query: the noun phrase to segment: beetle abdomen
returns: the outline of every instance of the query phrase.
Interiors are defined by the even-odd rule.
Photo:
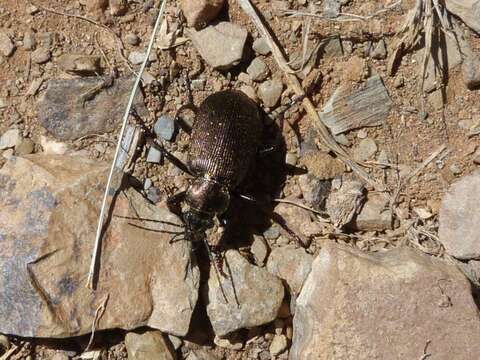
[[[242,92],[233,90],[226,90],[208,96],[200,106],[192,129],[191,146],[189,156],[189,166],[191,171],[198,176],[208,176],[231,188],[237,186],[244,178],[254,158],[261,139],[262,129],[262,124],[257,105],[246,95]]]

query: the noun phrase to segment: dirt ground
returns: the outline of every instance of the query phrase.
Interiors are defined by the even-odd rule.
[[[435,238],[440,201],[448,186],[460,177],[480,168],[475,162],[480,144],[479,136],[468,136],[469,128],[480,123],[480,92],[466,89],[459,66],[449,70],[445,88],[446,102],[443,106],[423,98],[421,88],[421,49],[405,54],[395,76],[388,75],[388,57],[374,60],[366,49],[384,39],[390,56],[396,33],[415,0],[406,0],[399,6],[367,20],[343,22],[313,19],[309,35],[312,43],[338,34],[344,44],[344,56],[320,57],[314,68],[321,72],[321,80],[308,95],[319,111],[339,85],[358,86],[357,81],[351,79],[352,72],[359,71],[361,79],[375,72],[381,76],[393,103],[386,125],[347,132],[348,150],[353,150],[364,136],[373,139],[380,150],[387,150],[392,168],[385,169],[372,162],[367,169],[377,181],[385,184],[392,194],[398,185],[398,175],[415,169],[443,144],[447,147],[446,156],[436,158],[399,193],[398,204],[403,220],[416,218],[413,208],[427,209],[434,216],[421,224],[434,236],[417,244],[420,248],[435,249],[438,244],[428,244]],[[0,56],[0,97],[7,104],[0,112],[0,135],[13,125],[21,129],[24,138],[31,138],[35,144],[35,152],[41,152],[40,137],[49,135],[37,120],[37,102],[49,79],[71,77],[60,69],[57,59],[63,54],[104,54],[110,64],[103,63],[105,74],[114,66],[121,75],[132,75],[123,58],[133,51],[142,51],[147,45],[157,13],[158,1],[130,0],[127,14],[113,17],[108,10],[101,14],[88,14],[82,0],[36,0],[33,5],[30,1],[2,0],[0,4],[0,29],[6,32],[16,45],[15,53],[9,57]],[[146,70],[157,79],[167,79],[143,87],[149,116],[142,120],[150,127],[160,114],[174,115],[177,109],[188,101],[182,74],[189,73],[192,79],[201,78],[206,80],[204,89],[193,89],[194,102],[198,104],[208,95],[218,90],[239,87],[238,75],[245,71],[250,62],[246,60],[228,74],[215,71],[203,62],[190,42],[166,51],[156,50],[156,59]],[[299,51],[304,18],[284,16],[279,10],[281,3],[288,3],[290,9],[305,9],[301,1],[280,1],[254,0],[255,4],[262,13],[287,54],[291,55]],[[149,164],[140,158],[133,174],[142,181],[148,176],[160,190],[162,200],[185,186],[188,181],[169,164],[162,166]],[[286,112],[285,119],[291,126],[283,126],[283,134],[288,152],[297,153],[299,140],[307,138],[312,127],[311,121],[299,105]],[[91,158],[106,160],[112,159],[118,133],[117,131],[66,143],[72,149],[81,151]],[[373,239],[366,248],[375,251],[375,238],[386,235],[376,232],[333,235],[324,232],[313,239],[312,252],[316,252],[324,239],[334,239],[365,248],[364,240]],[[66,349],[71,343],[48,344],[27,339],[27,344],[15,359],[52,359],[56,348]],[[345,13],[367,15],[394,2],[386,0],[351,0],[341,9]],[[53,56],[46,63],[38,64],[32,61],[32,52],[23,47],[24,36],[30,32],[34,33],[38,43],[50,48]],[[234,0],[219,17],[246,27],[252,39],[258,38],[258,32]],[[108,349],[102,355],[102,359],[126,359],[126,352],[121,340],[106,343]],[[183,133],[168,149],[182,158],[188,149],[188,138]],[[248,347],[238,352],[218,348],[211,351],[227,359],[248,359]],[[171,26],[181,26],[178,6],[170,1],[165,12]],[[298,186],[294,175],[288,175],[282,191],[284,195],[296,194]],[[480,54],[480,37],[461,25],[475,53]],[[396,229],[386,232],[392,240],[389,246],[394,246],[399,239],[408,242],[410,238]],[[265,58],[274,76],[283,76],[271,55]],[[42,78],[42,84],[35,95],[27,95],[31,83]],[[130,45],[124,38],[132,32],[140,38],[139,45]],[[67,14],[79,14],[93,20],[96,24],[74,16]],[[15,343],[22,344],[25,339],[11,339]],[[434,255],[441,256],[442,250],[434,250]],[[77,339],[73,348],[84,342]],[[6,160],[0,156],[0,167]],[[118,39],[123,42],[119,51]]]

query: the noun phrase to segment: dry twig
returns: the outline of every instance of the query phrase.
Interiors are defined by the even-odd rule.
[[[84,351],[84,353],[89,351],[94,339],[96,330],[98,326],[98,324],[101,318],[105,312],[107,303],[108,303],[109,298],[109,294],[107,294],[102,302],[98,308],[96,309],[94,318],[92,324],[91,332],[88,344]]]

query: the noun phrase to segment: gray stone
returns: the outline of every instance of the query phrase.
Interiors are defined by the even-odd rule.
[[[451,186],[443,198],[439,216],[439,240],[444,246],[448,254],[461,259],[471,259],[480,258],[480,233],[477,226],[480,222],[480,212],[475,210],[480,202],[480,172],[477,171],[470,175],[463,177]]]
[[[468,26],[476,32],[480,33],[480,0],[445,0],[445,5],[448,11],[458,17]]]
[[[251,246],[251,252],[254,256],[255,262],[258,266],[263,266],[267,257],[268,253],[268,246],[265,240],[262,236],[254,235],[254,240]]]
[[[33,51],[31,57],[32,62],[36,64],[43,64],[47,62],[51,59],[51,54],[50,50],[46,48],[40,47]]]
[[[92,98],[83,100],[79,95],[87,93],[93,88],[104,82],[105,78],[99,77],[87,77],[89,78],[55,79],[48,81],[47,88],[38,104],[38,119],[41,125],[49,131],[52,135],[61,140],[70,140],[79,138],[86,135],[104,133],[113,130],[122,119],[133,83],[133,78],[120,78],[115,80],[113,85],[102,90]],[[138,90],[134,103],[135,110],[141,116],[147,115],[143,100],[143,95]]]
[[[137,65],[142,64],[144,60],[146,55],[144,52],[137,51],[133,51],[129,54],[128,59],[133,65]]]
[[[15,147],[19,145],[21,143],[22,139],[19,129],[10,129],[0,136],[0,150],[2,150]]]
[[[173,118],[167,115],[163,114],[158,119],[155,123],[154,126],[154,131],[156,135],[168,141],[171,141],[173,137],[175,130],[175,123]]]
[[[251,63],[247,69],[247,72],[252,80],[257,82],[262,81],[266,79],[270,73],[269,69],[265,63],[261,58],[257,57]]]
[[[148,150],[146,161],[149,163],[154,163],[158,164],[160,163],[162,158],[162,154],[161,151],[154,147],[150,147]]]
[[[333,18],[338,17],[341,8],[341,4],[340,0],[326,0],[323,4],[323,15],[329,18]]]
[[[180,225],[181,221],[165,207],[151,205],[132,188],[118,193],[113,202],[112,214],[102,244],[102,254],[96,291],[92,291],[85,286],[89,268],[105,181],[110,168],[109,164],[78,157],[35,154],[25,158],[13,157],[0,170],[0,237],[2,244],[0,255],[0,282],[2,289],[0,293],[0,332],[25,337],[71,337],[90,333],[97,307],[105,303],[105,311],[97,324],[96,331],[118,328],[129,330],[142,326],[148,326],[183,337],[188,331],[191,317],[197,300],[200,277],[198,268],[191,260],[191,244],[187,242],[168,243],[172,236],[161,231],[178,231],[178,227],[160,222],[167,221]],[[155,220],[145,223],[131,218]],[[140,227],[130,225],[136,222]]]
[[[0,30],[0,52],[3,56],[8,57],[12,55],[15,49],[15,46],[8,35],[4,32]]]
[[[195,47],[206,62],[215,69],[222,70],[227,70],[239,64],[242,58],[247,37],[247,30],[235,24],[227,22],[221,22],[214,26],[210,26],[198,32],[192,31],[190,36]]]
[[[125,335],[125,344],[127,351],[129,360],[174,360],[176,357],[162,333],[158,331],[146,331],[148,332],[140,333],[130,332]]]
[[[134,33],[128,33],[125,37],[126,42],[130,45],[135,46],[139,44],[140,42],[140,38]]]
[[[334,58],[343,56],[343,48],[341,40],[339,36],[334,36],[327,39],[325,39],[322,43],[320,49],[322,54],[324,58]]]
[[[380,39],[378,43],[375,46],[371,53],[371,57],[374,59],[379,59],[377,60],[385,59],[387,56],[387,50],[385,42],[383,39]]]
[[[271,54],[271,49],[268,43],[265,39],[266,38],[261,37],[261,38],[256,39],[253,43],[252,47],[255,52],[261,55],[268,55],[270,52]]]
[[[237,351],[242,349],[244,345],[241,337],[238,332],[225,337],[220,338],[219,336],[215,336],[214,340],[214,344],[222,348],[224,348]]]
[[[384,85],[381,79],[377,74],[366,80],[365,86],[359,88],[354,90],[346,86],[341,86],[337,88],[319,115],[323,121],[335,135],[350,130],[368,126],[378,126],[384,124],[390,112],[392,102]]]
[[[238,329],[256,327],[270,322],[275,319],[282,302],[284,294],[284,290],[280,280],[271,274],[265,269],[252,265],[235,250],[228,250],[225,254],[225,261],[230,269],[228,278],[221,278],[222,286],[228,300],[228,304],[224,298],[214,269],[211,265],[207,293],[208,298],[207,305],[207,313],[216,336],[224,336]],[[237,306],[236,297],[238,301]]]
[[[274,275],[280,278],[286,282],[292,294],[299,295],[305,280],[310,272],[313,259],[313,255],[307,254],[303,248],[297,248],[292,245],[278,247],[273,249],[267,261],[267,270]]]
[[[323,247],[313,264],[311,271],[296,302],[292,348],[290,352],[290,360],[371,359],[420,359],[425,352],[441,360],[450,360],[455,353],[455,359],[466,360],[480,358],[480,343],[471,340],[480,337],[480,317],[471,293],[471,286],[463,274],[455,267],[439,259],[431,257],[410,248],[399,248],[386,252],[372,254],[334,244]]]
[[[283,82],[279,79],[269,80],[261,83],[258,89],[258,95],[260,99],[261,99],[265,106],[271,108],[277,105],[280,99],[281,95],[283,91]]]
[[[356,161],[365,161],[373,158],[376,153],[378,149],[378,148],[374,140],[370,138],[365,138],[359,142],[358,146],[355,147],[353,151],[353,155]]]
[[[198,28],[203,27],[216,17],[224,6],[225,0],[182,0],[180,4],[182,11],[187,21],[188,26]]]

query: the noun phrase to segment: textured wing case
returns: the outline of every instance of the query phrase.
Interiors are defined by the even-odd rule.
[[[243,180],[255,155],[261,139],[262,129],[262,124],[257,106],[248,96],[238,91],[228,90],[213,94],[206,98],[199,108],[192,131],[189,159],[189,168],[198,176],[207,175],[230,187],[235,187]]]

